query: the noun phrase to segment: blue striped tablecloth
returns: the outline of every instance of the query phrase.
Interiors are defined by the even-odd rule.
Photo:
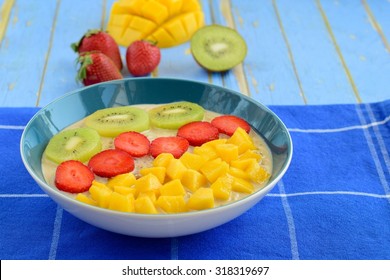
[[[293,160],[287,173],[272,191],[258,204],[243,215],[224,225],[202,233],[184,237],[161,239],[146,239],[120,235],[96,228],[74,217],[56,205],[48,196],[43,193],[24,168],[19,153],[19,142],[24,126],[38,109],[32,108],[0,108],[0,153],[2,160],[0,166],[0,259],[222,259],[390,259],[390,101],[372,104],[311,106],[272,106],[272,110],[278,114],[290,130],[294,144]]]

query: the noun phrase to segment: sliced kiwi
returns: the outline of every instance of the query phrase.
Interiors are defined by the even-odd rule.
[[[203,119],[204,115],[204,109],[197,104],[190,102],[185,101],[181,101],[158,106],[154,108],[149,111],[150,121],[151,125],[155,127],[167,129],[177,129],[183,125],[193,121],[198,121]]]
[[[74,129],[64,130],[57,134],[52,137],[47,146],[44,153],[47,158],[57,163],[60,163],[67,160],[78,160],[84,162],[97,153],[101,151],[102,147],[102,144],[100,136],[97,131],[90,128],[76,128]]]
[[[123,132],[132,131],[141,132],[149,129],[149,117],[148,112],[140,108],[129,106],[125,106],[121,107],[118,107],[102,109],[95,112],[87,117],[85,121],[86,126],[90,127],[98,131],[101,136],[108,137],[115,137]]]
[[[191,39],[191,52],[194,58],[201,66],[210,71],[219,72],[229,70],[243,61],[247,52],[247,46],[245,41],[238,32],[231,28],[213,24],[215,25],[209,25],[202,28],[195,32]]]

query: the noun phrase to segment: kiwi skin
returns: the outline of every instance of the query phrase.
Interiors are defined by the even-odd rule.
[[[241,35],[234,29],[220,25],[215,24],[209,25],[199,29],[195,32],[191,39],[191,52],[194,59],[200,66],[209,71],[214,72],[223,72],[227,71],[241,63],[245,59],[247,52],[247,46],[245,41]],[[224,53],[223,49],[220,53],[210,53],[209,44],[220,43],[228,46],[228,53]]]

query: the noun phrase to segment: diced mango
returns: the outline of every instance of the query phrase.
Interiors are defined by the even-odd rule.
[[[86,195],[82,193],[78,193],[75,199],[81,202],[94,206],[98,206],[98,203],[94,200]]]
[[[134,196],[138,193],[136,188],[134,186],[130,187],[126,186],[114,186],[113,190],[115,190],[113,191],[124,195],[133,194]]]
[[[153,166],[167,167],[169,163],[175,157],[170,153],[160,153],[153,161]]]
[[[222,161],[220,158],[216,158],[216,159],[206,162],[202,168],[200,170],[202,174],[206,177],[209,182],[213,183],[217,178],[222,176],[226,174],[228,172],[229,166],[226,162]]]
[[[270,175],[266,170],[264,170],[266,169],[256,162],[253,162],[246,170],[247,173],[253,182],[261,183],[268,179]]]
[[[203,157],[207,160],[212,160],[218,158],[218,155],[214,147],[203,144],[204,145],[195,147],[194,146],[193,153],[199,155]]]
[[[144,192],[155,191],[159,189],[162,184],[160,182],[158,178],[154,175],[150,173],[137,179],[134,185],[138,192],[139,193]]]
[[[226,144],[227,140],[228,139],[221,138],[219,139],[213,140],[205,143],[201,146],[204,147],[210,147],[214,149],[216,149],[216,146],[223,144]]]
[[[181,159],[172,159],[169,163],[166,169],[166,173],[169,178],[174,179],[181,179],[187,169],[184,165],[180,160]]]
[[[185,166],[190,169],[197,170],[199,170],[203,165],[206,161],[206,158],[201,156],[197,154],[191,153],[187,151],[180,157],[180,159]]]
[[[175,179],[166,183],[162,186],[160,188],[160,194],[163,196],[177,196],[179,195],[184,196],[186,193],[184,187],[179,179]]]
[[[150,192],[145,192],[139,193],[137,198],[143,197],[144,196],[148,196],[151,200],[154,204],[155,203],[157,199],[157,195],[156,193],[158,192],[154,191],[148,191]]]
[[[233,144],[238,146],[239,148],[239,154],[241,154],[245,152],[249,149],[256,149],[255,144],[254,146],[253,140],[245,130],[240,127],[238,128],[237,128],[233,135],[227,140],[227,143]]]
[[[187,202],[187,207],[190,209],[196,210],[200,210],[212,208],[214,207],[214,201],[213,190],[210,188],[201,187],[194,193],[190,197]]]
[[[185,212],[186,210],[186,203],[183,196],[160,196],[156,202],[156,205],[161,208],[164,212],[169,213],[178,213]]]
[[[111,34],[118,44],[127,47],[134,41],[145,39],[157,42],[157,46],[162,48],[175,46],[190,40],[192,36],[200,27],[204,26],[204,15],[201,6],[197,0],[120,0],[114,3],[113,2],[107,27],[107,31]],[[137,18],[136,22],[133,20]]]
[[[253,184],[246,180],[241,178],[236,177],[233,179],[232,186],[232,190],[237,192],[244,193],[251,193],[254,191],[254,187]]]
[[[240,155],[239,158],[240,159],[244,159],[253,158],[257,160],[258,161],[260,161],[262,159],[262,155],[260,154],[258,150],[247,150],[247,151]]]
[[[216,146],[216,150],[220,158],[226,162],[229,163],[234,160],[236,160],[238,159],[239,151],[238,146],[233,144],[221,144]]]
[[[109,200],[108,209],[113,210],[125,212],[134,212],[134,197],[132,194],[126,195],[121,194],[116,192],[112,192],[109,198]]]
[[[181,180],[182,184],[192,192],[194,192],[199,188],[206,185],[207,184],[207,180],[205,176],[201,173],[196,170],[192,169],[187,169],[189,170],[186,170]]]
[[[93,182],[92,186],[90,187],[89,192],[91,196],[91,198],[97,202],[98,206],[103,208],[107,208],[109,204],[109,198],[112,192],[113,192],[112,189],[111,189],[105,185],[97,182]]]
[[[113,177],[108,180],[106,185],[112,189],[116,186],[125,186],[129,187],[133,185],[135,183],[136,179],[136,178],[133,173],[125,173]]]
[[[140,172],[141,175],[144,176],[148,174],[152,174],[156,176],[159,180],[162,185],[165,181],[166,172],[166,168],[161,166],[152,166],[154,167],[149,167],[141,169]]]
[[[231,166],[242,170],[245,171],[250,165],[255,164],[257,163],[256,159],[252,158],[249,158],[245,159],[241,159],[235,160],[230,163]]]
[[[228,174],[233,175],[231,176],[237,177],[248,180],[250,180],[249,174],[244,171],[244,170],[231,166],[229,168]]]
[[[222,176],[224,177],[220,177],[209,187],[212,189],[214,197],[218,199],[224,200],[228,200],[230,197],[232,188],[233,178],[232,178],[229,176]]]
[[[134,203],[136,213],[149,214],[158,214],[158,212],[152,200],[149,196],[142,196],[138,198],[137,198]]]

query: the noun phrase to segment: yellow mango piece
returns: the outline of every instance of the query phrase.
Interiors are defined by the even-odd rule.
[[[228,173],[233,176],[236,177],[238,177],[243,179],[250,180],[249,174],[244,171],[244,170],[231,166],[230,165]]]
[[[78,193],[75,198],[77,200],[84,203],[94,206],[98,206],[98,203],[94,200],[86,195],[82,193]]]
[[[103,208],[107,208],[109,204],[109,198],[112,192],[114,192],[110,188],[103,184],[95,182],[94,181],[91,187],[90,186],[89,192],[91,196],[91,198],[97,202],[98,206]]]
[[[190,40],[192,36],[200,27],[204,26],[204,15],[201,6],[197,0],[118,0],[112,4],[108,23],[107,30],[120,45],[127,47],[134,41],[146,39],[157,42],[157,46],[161,48],[165,48],[178,45]]]
[[[260,154],[258,150],[247,150],[247,151],[240,155],[239,158],[240,159],[246,159],[253,158],[257,160],[255,161],[259,161],[258,162],[262,159],[262,155]]]
[[[138,193],[136,188],[134,186],[130,187],[126,186],[122,186],[118,185],[120,186],[114,186],[113,190],[115,190],[113,191],[124,195],[133,194],[134,196]]]
[[[202,146],[195,147],[194,146],[193,153],[201,156],[205,158],[207,161],[212,160],[218,158],[218,155],[214,147],[203,144]]]
[[[212,189],[214,198],[224,200],[228,200],[230,197],[232,189],[233,178],[229,176],[222,176],[224,177],[220,177],[209,187]]]
[[[176,196],[180,195],[184,196],[186,193],[184,187],[179,179],[175,179],[166,183],[162,186],[160,188],[160,194],[163,196]]]
[[[234,177],[233,179],[232,186],[232,190],[238,192],[243,193],[247,193],[249,194],[253,192],[254,191],[254,187],[253,184],[246,180],[241,178]]]
[[[116,192],[112,192],[109,199],[108,209],[113,210],[124,212],[134,212],[134,197],[132,194],[126,195],[121,194]]]
[[[136,199],[134,203],[135,211],[136,213],[149,214],[158,214],[158,212],[152,200],[149,196],[141,196]]]
[[[174,179],[181,179],[187,169],[184,165],[180,160],[181,159],[172,159],[169,163],[166,169],[166,173],[169,178]]]
[[[154,167],[149,167],[141,169],[140,172],[141,175],[144,176],[148,174],[152,174],[156,176],[159,180],[162,185],[165,181],[166,172],[166,168],[161,166],[152,166]]]
[[[169,213],[177,213],[186,212],[186,203],[183,196],[161,196],[157,199],[156,204],[156,206],[160,207],[164,212]]]
[[[183,1],[184,0],[159,0],[159,2],[166,6],[168,10],[169,16],[171,18],[179,13],[180,13],[182,7]]]
[[[234,160],[236,160],[238,159],[239,151],[239,147],[233,144],[221,144],[216,146],[216,150],[220,158],[226,162],[229,163]]]
[[[266,171],[267,170],[255,161],[251,165],[250,164],[246,170],[246,173],[249,175],[250,179],[254,181],[254,182],[261,183],[267,180],[270,176],[270,174]]]
[[[191,195],[187,202],[187,206],[189,209],[198,210],[213,208],[215,204],[214,200],[213,191],[211,188],[207,188],[201,187],[196,192]]]
[[[193,169],[190,169],[186,170],[182,178],[181,179],[182,184],[192,192],[194,192],[199,188],[206,185],[207,184],[207,180],[205,176],[201,173]]]
[[[167,19],[169,15],[167,7],[157,1],[151,0],[149,0],[142,6],[141,11],[142,16],[153,21],[157,24],[161,24],[162,23]]]
[[[209,182],[213,183],[217,178],[222,176],[226,174],[227,173],[229,169],[229,165],[225,162],[223,161],[219,158],[212,160],[205,163],[204,165],[200,170],[202,174],[206,177]]]
[[[200,147],[210,147],[214,149],[216,149],[216,146],[223,144],[226,144],[227,140],[228,139],[221,138],[219,139],[213,140],[205,143]]]
[[[197,154],[191,153],[187,151],[180,157],[180,160],[187,168],[195,170],[199,170],[207,160],[206,159],[206,158],[202,156]]]
[[[138,192],[138,193],[145,192],[153,191],[158,190],[161,186],[162,185],[159,180],[156,176],[150,173],[137,179],[134,185]]]
[[[236,145],[239,147],[239,154],[241,154],[245,152],[249,149],[256,149],[255,144],[254,146],[253,140],[250,136],[245,130],[240,127],[238,128],[237,128],[233,135],[228,139],[226,143],[228,143]]]
[[[231,162],[230,163],[231,166],[242,170],[245,171],[250,165],[255,164],[257,163],[256,159],[252,158],[247,158],[249,159],[241,159],[235,160]]]
[[[129,187],[135,184],[136,178],[133,173],[125,173],[113,177],[108,180],[106,185],[112,189],[114,189],[115,186],[125,186]]]
[[[160,153],[153,161],[153,166],[167,167],[171,160],[175,158],[174,157],[172,154],[168,153]]]
[[[157,195],[155,191],[148,191],[150,192],[145,192],[139,193],[137,198],[144,197],[142,196],[147,196],[151,199],[153,203],[155,203],[157,199]]]

